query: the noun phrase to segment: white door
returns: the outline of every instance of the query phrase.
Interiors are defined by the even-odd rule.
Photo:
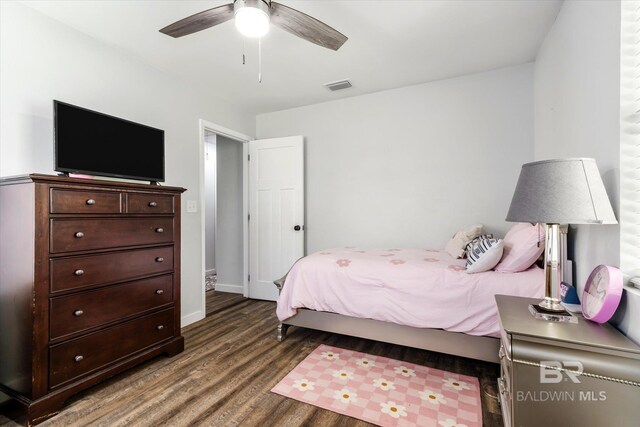
[[[283,276],[298,258],[303,257],[304,239],[303,136],[257,140],[249,142],[249,242],[249,298],[276,300],[278,293],[273,281]]]

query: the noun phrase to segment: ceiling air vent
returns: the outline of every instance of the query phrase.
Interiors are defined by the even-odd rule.
[[[332,91],[336,91],[349,88],[353,86],[352,85],[347,79],[343,80],[329,83],[326,83],[324,86],[328,88],[328,89]]]

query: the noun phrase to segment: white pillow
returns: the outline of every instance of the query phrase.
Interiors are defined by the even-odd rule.
[[[494,239],[480,238],[470,244],[470,245],[467,249],[467,254],[466,273],[477,273],[490,270],[496,266],[501,260],[504,248],[504,242],[500,239]]]
[[[449,253],[454,258],[463,258],[465,253],[465,249],[468,243],[483,233],[483,226],[480,224],[474,225],[466,229],[458,231],[447,243],[444,250]]]

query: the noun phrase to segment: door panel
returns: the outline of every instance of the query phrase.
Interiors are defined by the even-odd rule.
[[[249,298],[276,300],[278,295],[277,288],[273,285],[273,281],[283,276],[297,259],[303,256],[304,241],[303,136],[251,141],[249,145],[250,160],[249,164],[250,260]],[[296,230],[294,226],[300,226],[300,230]]]

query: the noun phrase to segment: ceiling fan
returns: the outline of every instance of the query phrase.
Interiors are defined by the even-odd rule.
[[[337,51],[347,40],[346,36],[322,22],[304,13],[271,0],[234,0],[232,3],[209,9],[180,20],[159,31],[175,38],[198,32],[225,22],[234,18],[236,27],[242,34],[248,37],[263,37],[269,30],[270,23],[277,26],[294,35],[320,46]]]

